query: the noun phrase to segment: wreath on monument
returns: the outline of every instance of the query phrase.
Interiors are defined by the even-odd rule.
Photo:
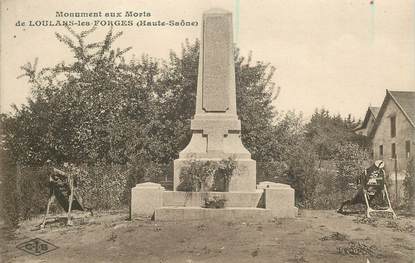
[[[194,192],[206,192],[210,191],[219,192],[225,192],[229,191],[229,183],[233,175],[236,168],[236,161],[231,158],[223,159],[219,161],[214,161],[210,160],[206,161],[193,159],[185,166],[181,169],[181,172],[179,177],[181,182],[178,188],[179,191]]]

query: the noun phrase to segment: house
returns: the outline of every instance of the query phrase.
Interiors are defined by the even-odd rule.
[[[373,124],[373,126],[369,132],[368,135],[372,143],[373,156],[375,160],[383,160],[385,164],[385,171],[392,181],[397,180],[400,186],[405,176],[408,161],[415,156],[415,91],[392,91],[386,90],[386,95]],[[402,188],[397,191],[401,192]]]
[[[374,125],[375,121],[376,118],[380,108],[378,107],[368,107],[365,117],[361,125],[354,129],[354,132],[361,135],[368,136]]]

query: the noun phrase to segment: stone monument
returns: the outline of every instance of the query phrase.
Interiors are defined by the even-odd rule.
[[[179,159],[174,161],[174,190],[180,183],[179,176],[182,168],[192,159],[217,161],[231,157],[236,161],[237,169],[229,184],[229,191],[256,191],[256,162],[251,159],[251,155],[243,145],[241,139],[241,123],[237,116],[236,101],[234,54],[232,27],[232,13],[219,9],[213,9],[204,13],[202,27],[202,39],[200,49],[197,90],[196,109],[194,117],[191,123],[192,137],[190,143],[179,155]]]
[[[213,9],[204,13],[202,27],[202,39],[200,49],[196,107],[195,115],[191,122],[192,138],[186,148],[179,153],[179,159],[174,160],[174,191],[166,191],[160,184],[152,183],[137,184],[131,191],[131,218],[142,216],[152,216],[156,220],[190,220],[200,219],[264,221],[277,217],[296,217],[297,209],[294,205],[294,190],[288,185],[269,182],[261,182],[257,187],[256,182],[256,163],[241,142],[241,123],[237,116],[232,27],[232,13],[218,9]],[[180,184],[180,173],[192,160],[207,161],[220,161],[231,157],[236,162],[236,168],[229,181],[228,192],[189,192],[177,191]],[[224,208],[206,208],[204,201],[209,198],[218,198],[225,200]]]

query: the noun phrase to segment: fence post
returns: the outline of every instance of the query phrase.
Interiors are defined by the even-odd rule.
[[[397,170],[398,170],[397,167],[397,157],[395,154],[394,163],[395,179],[395,193],[396,207],[400,206],[399,205],[399,200],[398,187]]]

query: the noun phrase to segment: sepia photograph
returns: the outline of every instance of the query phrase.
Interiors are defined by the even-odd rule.
[[[290,1],[274,0],[152,0],[0,0],[0,262],[27,263],[54,262],[153,262],[157,263],[270,262],[360,262],[364,263],[415,262],[415,2],[411,0],[294,0]]]

